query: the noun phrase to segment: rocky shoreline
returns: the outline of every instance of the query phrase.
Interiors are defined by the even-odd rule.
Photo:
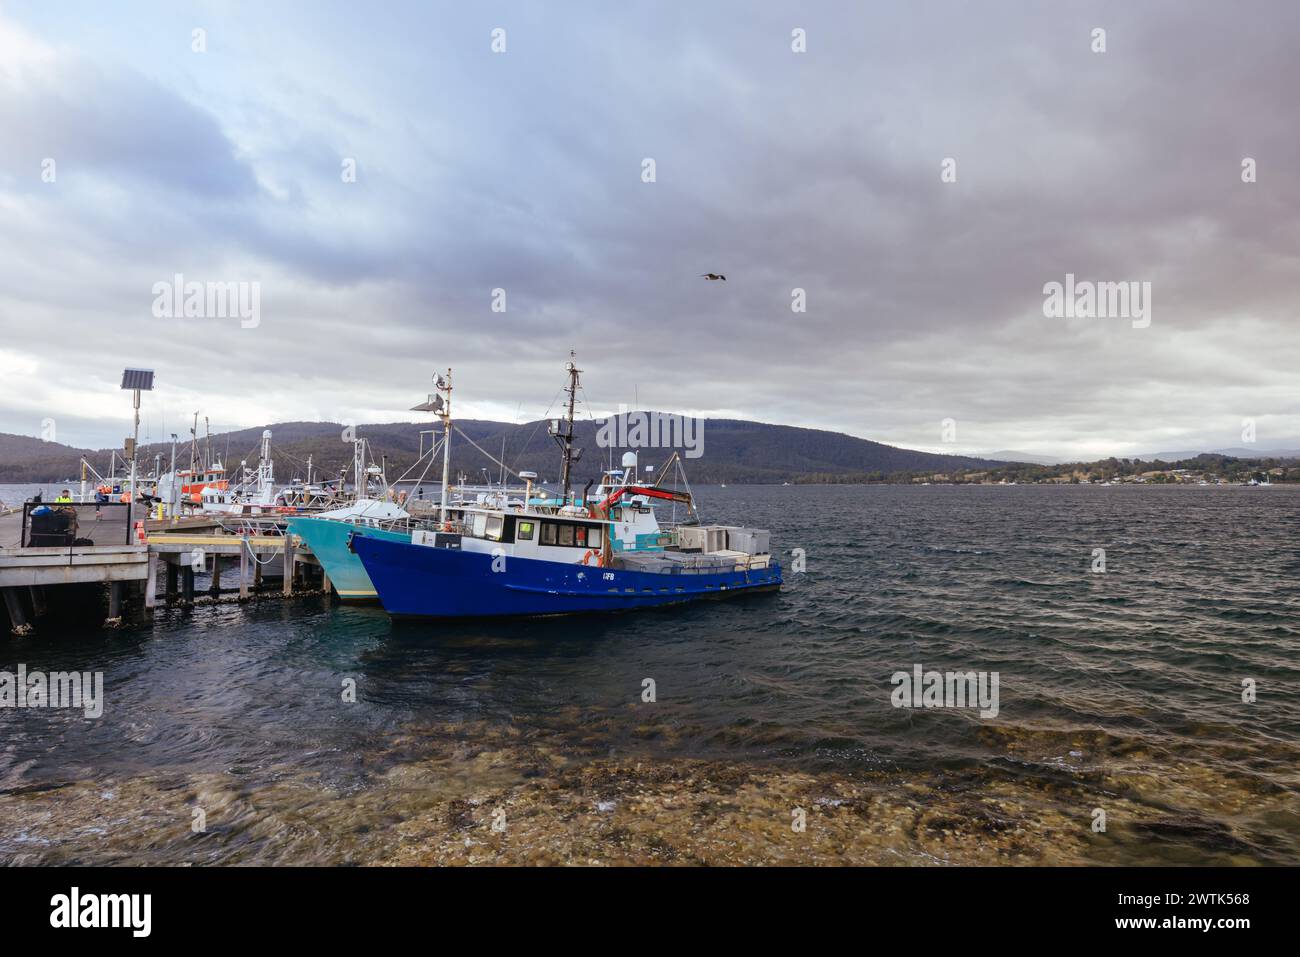
[[[606,865],[1075,865],[1125,863],[1245,864],[1294,862],[1294,849],[1265,847],[1249,833],[1193,810],[1217,787],[1216,805],[1228,815],[1296,815],[1294,792],[1236,781],[1197,780],[1193,765],[1150,780],[1128,771],[1076,768],[1028,777],[1012,766],[923,774],[881,770],[854,775],[812,773],[774,765],[681,759],[568,758],[543,746],[514,739],[479,748],[460,744],[437,756],[402,760],[368,774],[363,783],[337,784],[284,767],[271,785],[241,788],[239,774],[157,775],[120,780],[12,787],[0,792],[0,819],[7,821],[0,860],[10,864],[340,864],[393,866]],[[1093,831],[1094,807],[1106,809],[1107,831]],[[193,830],[195,808],[203,810],[204,831]]]

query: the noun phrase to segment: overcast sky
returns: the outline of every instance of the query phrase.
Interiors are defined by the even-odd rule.
[[[1254,420],[1259,448],[1297,445],[1300,437],[1300,3],[1278,2],[681,3],[0,3],[0,431],[39,435],[47,419],[65,444],[111,447],[129,432],[129,399],[117,389],[123,366],[154,367],[159,389],[145,400],[146,433],[186,432],[195,409],[221,428],[297,419],[408,421],[435,368],[454,367],[460,416],[524,421],[541,416],[559,388],[569,348],[577,350],[592,413],[628,405],[826,428],[917,449],[1105,454],[1242,445],[1243,418]],[[1044,316],[1044,286],[1072,274],[1080,281],[1151,283],[1149,326],[1127,318]],[[257,325],[220,317],[155,316],[157,282],[258,283]],[[806,313],[792,311],[793,289],[806,290]],[[493,311],[493,289],[505,289],[505,312]],[[1242,182],[1245,159],[1254,159],[1256,182]]]

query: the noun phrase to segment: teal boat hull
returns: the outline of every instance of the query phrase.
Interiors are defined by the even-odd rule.
[[[394,542],[410,542],[410,531],[397,532],[334,519],[299,517],[288,520],[288,533],[299,537],[320,563],[341,601],[378,601],[376,590],[360,559],[348,546],[350,536],[366,536]]]

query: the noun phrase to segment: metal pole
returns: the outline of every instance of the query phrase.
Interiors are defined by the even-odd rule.
[[[442,416],[444,427],[444,445],[441,504],[440,509],[440,522],[445,524],[447,515],[450,440],[452,420],[451,411],[452,373],[449,367],[446,378],[446,409]]]
[[[134,525],[134,504],[136,496],[136,479],[137,473],[139,412],[140,404],[140,390],[136,388],[133,392],[134,418],[133,445],[131,459],[130,484],[130,498],[128,504],[127,542],[130,543]]]
[[[175,519],[177,512],[177,493],[176,456],[177,434],[172,432],[171,437],[172,441],[171,460],[171,485],[170,506],[171,518]]]

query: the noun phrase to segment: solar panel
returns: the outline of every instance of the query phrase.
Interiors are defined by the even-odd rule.
[[[121,389],[126,390],[152,390],[154,370],[126,369],[123,374]]]

